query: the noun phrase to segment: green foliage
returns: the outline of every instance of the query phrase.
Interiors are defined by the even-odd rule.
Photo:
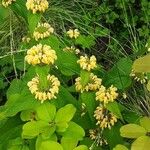
[[[52,0],[46,13],[39,12],[34,14],[26,9],[26,1],[22,0],[17,0],[6,8],[2,6],[2,0],[0,2],[0,43],[1,47],[0,66],[0,134],[0,149],[5,150],[64,150],[126,150],[131,146],[131,150],[148,150],[150,143],[150,139],[149,135],[150,129],[150,121],[149,117],[140,118],[143,116],[135,111],[140,107],[147,110],[149,116],[149,105],[144,100],[149,99],[149,95],[145,89],[145,83],[144,86],[132,81],[131,74],[132,69],[137,73],[150,73],[150,68],[149,64],[150,54],[145,55],[150,46],[150,40],[146,43],[150,33],[149,26],[150,15],[149,10],[150,1],[146,0],[142,0],[138,2],[134,0],[99,1],[95,0],[72,1],[68,3],[68,1]],[[94,73],[98,77],[102,79],[102,85],[108,87],[112,85],[116,87],[119,95],[116,101],[109,103],[105,106],[106,112],[104,112],[99,120],[94,116],[96,108],[103,105],[101,102],[95,100],[95,94],[97,90],[79,93],[75,88],[75,79],[80,76],[82,86],[86,86],[90,82],[90,73]],[[45,65],[42,63],[39,65],[31,66],[25,62],[26,51],[39,43],[48,45],[57,53],[57,59],[54,65]],[[61,85],[55,99],[41,103],[30,90],[27,84],[33,77],[38,76],[39,78],[38,88],[44,92],[49,92],[48,89],[52,86],[47,81],[47,74],[54,74],[59,80]],[[55,27],[54,33],[47,37],[36,41],[33,36],[34,31],[38,24],[46,22]],[[96,55],[97,59],[97,68],[93,71],[89,72],[81,68],[77,61],[81,55]],[[110,122],[108,112],[117,116],[117,122],[111,126],[111,129],[106,128],[102,129],[100,125],[104,120]],[[69,38],[65,30],[79,28],[80,34],[78,38]],[[72,46],[80,50],[78,54],[68,51],[64,51],[63,48]],[[129,104],[130,101],[134,105],[136,99],[140,99],[136,109],[132,110]],[[21,42],[21,39],[24,35],[30,38],[29,42]],[[122,93],[127,93],[127,98],[123,101]],[[93,136],[89,132],[90,128],[95,131]],[[132,144],[127,138],[136,139]],[[150,92],[150,81],[148,81],[147,88]],[[110,94],[106,92],[106,97]],[[134,61],[135,57],[139,59]]]
[[[122,128],[121,126],[120,133],[121,131],[121,136],[131,138],[137,138],[146,134],[146,130],[142,127],[138,125],[134,124],[130,124],[126,125],[125,124]]]
[[[119,144],[114,148],[112,149],[115,150],[127,150],[129,149],[124,146],[120,144]]]
[[[133,124],[129,124],[122,126],[120,130],[121,134],[121,136],[128,138],[138,138],[132,143],[131,148],[131,150],[148,150],[150,145],[149,129],[150,122],[150,118],[146,117],[144,117],[140,119],[140,125]]]

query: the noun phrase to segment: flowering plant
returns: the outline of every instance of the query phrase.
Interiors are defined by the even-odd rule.
[[[142,72],[136,70],[135,65],[132,66],[132,60],[128,58],[123,58],[114,65],[110,71],[106,72],[104,67],[100,64],[99,64],[96,56],[87,54],[85,50],[88,46],[88,48],[93,44],[87,46],[84,42],[89,38],[81,31],[73,26],[63,33],[60,39],[59,34],[52,23],[51,23],[43,17],[43,13],[45,13],[50,5],[47,0],[2,0],[2,4],[5,8],[9,8],[13,12],[18,12],[18,16],[23,19],[27,28],[26,35],[24,35],[19,45],[20,52],[23,57],[23,68],[21,76],[13,80],[7,92],[7,101],[0,109],[0,129],[2,133],[0,145],[0,149],[18,150],[21,149],[30,150],[34,149],[39,150],[96,150],[127,149],[124,145],[127,141],[122,137],[130,137],[122,134],[123,125],[135,121],[139,116],[126,108],[122,103],[122,101],[127,99],[126,90],[131,87],[132,78],[140,84],[146,84],[148,79],[146,70]],[[130,114],[131,119],[129,119],[125,114]],[[20,50],[24,48],[24,52]]]

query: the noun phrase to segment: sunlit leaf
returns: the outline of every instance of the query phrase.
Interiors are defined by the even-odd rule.
[[[146,135],[146,130],[142,127],[138,125],[134,124],[128,124],[126,125],[125,125],[120,128],[120,132],[122,137],[131,138],[137,138],[141,136]]]

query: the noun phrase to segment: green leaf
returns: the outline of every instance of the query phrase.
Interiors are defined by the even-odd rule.
[[[69,122],[73,117],[76,111],[76,108],[71,104],[69,104],[59,109],[56,114],[55,121],[57,123]]]
[[[10,6],[11,8],[19,18],[20,16],[25,19],[26,23],[27,21],[27,16],[28,12],[26,8],[25,1],[23,0],[17,0],[16,2],[11,4]]]
[[[140,137],[133,142],[131,146],[131,150],[149,150],[150,146],[150,137],[146,136],[142,136]]]
[[[113,85],[119,89],[124,89],[130,86],[132,82],[132,81],[129,75],[131,73],[132,67],[132,60],[129,58],[123,58],[119,60],[108,73],[105,80],[106,82],[105,84],[108,86]]]
[[[56,131],[59,132],[65,132],[68,127],[68,123],[66,122],[60,122],[56,124],[57,126],[56,127]]]
[[[72,104],[77,108],[79,108],[78,103],[77,101],[67,89],[62,86],[60,86],[58,95],[57,96],[57,100],[53,101],[53,102],[57,108],[60,108],[66,105],[67,104]]]
[[[140,125],[148,131],[146,132],[150,132],[150,118],[148,117],[144,117],[140,119]]]
[[[149,54],[147,55],[136,60],[135,60],[132,69],[133,67],[134,72],[142,72],[140,73],[145,72],[150,72],[150,55]]]
[[[106,107],[107,107],[107,109],[117,116],[119,118],[122,120],[123,120],[123,117],[122,116],[117,102],[113,101],[115,102],[108,103]]]
[[[20,94],[23,88],[23,82],[22,81],[18,79],[14,79],[11,83],[11,84],[7,92],[7,99],[9,99],[11,95],[18,94]]]
[[[36,75],[37,73],[39,77],[39,81],[40,85],[39,85],[41,89],[46,89],[48,86],[47,76],[50,69],[50,67],[48,65],[44,66],[39,66],[37,65],[35,69],[36,71]]]
[[[30,12],[28,14],[28,27],[31,33],[33,33],[35,28],[36,28],[37,25],[41,18],[41,14],[39,13],[34,14]]]
[[[12,117],[8,119],[2,124],[1,124],[0,129],[0,149],[2,150],[6,150],[7,148],[7,147],[9,140],[14,139],[20,136],[20,134],[22,131],[22,123],[18,115],[14,116],[16,117]],[[0,123],[2,123],[2,121],[0,121]]]
[[[123,145],[119,144],[114,148],[112,149],[115,150],[128,150],[128,148]]]
[[[56,51],[57,53],[58,58],[56,64],[60,70],[62,74],[66,75],[67,76],[71,76],[77,74],[81,73],[80,72],[80,68],[78,63],[77,65],[77,61],[78,59],[75,54],[71,53],[67,53],[59,50]]]
[[[118,144],[123,144],[123,141],[124,143],[122,136],[121,138],[119,130],[122,125],[119,121],[118,119],[118,121],[115,125],[111,127],[111,131],[110,129],[105,129],[104,132],[104,139],[106,139],[108,143],[109,147],[111,150]]]
[[[78,45],[82,45],[82,46],[84,49],[87,48],[89,49],[90,48],[94,45],[95,45],[95,38],[89,35],[88,36],[82,35],[80,35],[76,40],[76,44]]]
[[[94,112],[96,108],[95,93],[93,92],[85,92],[81,94],[81,99],[84,104],[85,102],[86,108],[87,110],[89,115],[92,122],[90,123],[94,122],[93,112]]]
[[[74,122],[70,122],[68,127],[66,131],[64,132],[63,137],[68,138],[72,138],[78,140],[82,140],[85,135],[85,133],[82,127],[81,127],[77,124]]]
[[[43,120],[47,122],[52,122],[55,116],[56,112],[56,107],[48,102],[44,102],[46,103],[40,105],[40,106],[36,108],[37,118],[41,120]]]
[[[49,126],[49,124],[45,122],[41,121],[29,121],[31,122],[26,122],[28,123],[24,124],[23,128],[22,137],[26,139],[31,139],[35,137],[41,133],[45,132]]]
[[[146,135],[146,130],[142,127],[138,125],[134,124],[128,124],[126,125],[125,125],[120,128],[120,132],[122,137],[131,138],[137,138],[141,136]]]
[[[77,147],[72,150],[88,150],[88,147],[84,145],[81,145]]]
[[[77,146],[78,142],[78,140],[71,138],[62,137],[61,142],[61,144],[63,148],[63,150],[72,150]]]
[[[90,72],[83,70],[82,69],[80,74],[81,80],[81,84],[84,86],[88,84],[90,79]]]
[[[5,105],[3,109],[4,110],[0,112],[0,119],[16,115],[19,112],[23,110],[32,109],[36,107],[41,103],[37,101],[34,97],[35,96],[31,94],[27,87],[25,87],[21,92],[21,93],[19,96],[18,94],[10,95],[8,100]]]
[[[28,121],[33,119],[35,118],[33,118],[35,113],[34,110],[25,110],[21,112],[20,117],[22,121]]]
[[[56,150],[63,150],[62,146],[58,143],[53,141],[43,141],[40,146],[39,149],[40,150],[51,150],[49,149]]]

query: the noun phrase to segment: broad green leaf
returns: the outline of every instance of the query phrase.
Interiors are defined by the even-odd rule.
[[[117,102],[113,101],[115,102],[108,103],[106,107],[107,107],[107,109],[117,116],[119,118],[123,120],[123,117],[122,116]]]
[[[119,89],[124,89],[130,86],[132,82],[132,81],[129,75],[131,73],[132,67],[132,60],[129,58],[123,58],[119,60],[112,68],[108,73],[105,80],[106,80],[106,83],[104,83],[108,86],[113,85]]]
[[[37,73],[39,77],[39,82],[40,84],[39,85],[41,89],[46,89],[49,85],[48,86],[47,76],[50,69],[50,67],[48,65],[44,66],[38,66],[37,64],[35,71],[36,71],[36,75]]]
[[[150,91],[150,81],[149,79],[147,86],[148,91]]]
[[[66,122],[60,122],[56,124],[56,131],[59,132],[65,132],[68,127],[68,123]]]
[[[62,137],[61,142],[61,144],[63,148],[63,150],[72,150],[77,146],[78,142],[78,140],[72,138]]]
[[[66,88],[62,86],[60,86],[58,95],[57,96],[57,100],[54,100],[53,102],[57,108],[60,108],[66,105],[67,104],[72,104],[77,108],[79,108],[78,103],[78,102]]]
[[[58,58],[56,63],[62,74],[66,75],[67,76],[71,76],[77,74],[81,73],[80,72],[80,68],[78,64],[77,63],[78,58],[72,53],[66,53],[61,50],[61,52],[59,51],[57,51],[57,54]]]
[[[41,44],[43,44],[50,45],[52,49],[54,49],[56,52],[56,53],[60,53],[59,52],[58,49],[59,51],[60,42],[58,38],[54,35],[50,35],[48,38],[41,40]],[[57,52],[57,51],[58,51],[58,52]]]
[[[88,150],[88,147],[84,145],[81,145],[77,147],[72,150]]]
[[[82,35],[80,35],[76,40],[76,44],[78,45],[82,45],[83,48],[89,48],[87,49],[91,48],[91,46],[95,45],[95,38],[89,35],[88,36]]]
[[[54,125],[49,126],[45,127],[41,135],[43,139],[46,139],[51,138],[51,137],[54,133],[56,129],[56,126]]]
[[[140,119],[140,125],[144,128],[145,128],[147,132],[150,132],[150,118],[148,117],[144,117]]]
[[[88,84],[90,79],[90,73],[88,71],[82,70],[81,71],[80,75],[81,79],[81,84],[84,86]]]
[[[40,146],[39,149],[40,150],[51,150],[49,149],[54,150],[63,150],[62,146],[58,143],[53,141],[43,141]]]
[[[26,23],[27,21],[27,16],[28,12],[26,8],[25,1],[23,0],[17,0],[9,6],[11,7],[11,8],[18,17],[20,17],[21,16],[24,20],[25,18]]]
[[[14,145],[8,148],[6,149],[9,150],[22,150],[22,145]]]
[[[132,67],[135,72],[142,72],[140,73],[145,72],[150,72],[150,55],[149,54],[145,56],[138,59],[134,61],[133,67]]]
[[[7,121],[6,119],[4,123],[0,125],[0,148],[1,150],[5,150],[7,149],[6,145],[8,145],[9,140],[15,139],[20,136],[20,134],[22,131],[22,122],[19,117],[19,115],[17,115],[15,116],[7,119]],[[3,122],[1,121],[0,121],[1,124]]]
[[[138,125],[134,124],[128,124],[126,125],[125,125],[120,128],[120,132],[122,137],[131,138],[138,138],[138,137],[146,135],[146,130],[142,127]]]
[[[85,133],[82,127],[81,127],[77,124],[74,122],[70,122],[68,127],[66,131],[64,132],[63,137],[68,138],[72,138],[78,140],[82,140],[85,135]]]
[[[36,108],[37,118],[41,120],[47,121],[48,122],[52,122],[55,116],[56,112],[56,107],[48,102],[44,102],[46,103],[40,105],[40,106]]]
[[[21,112],[20,117],[22,121],[28,121],[34,119],[35,115],[35,111],[33,110],[25,110]]]
[[[123,145],[119,144],[114,148],[112,149],[115,150],[128,150],[128,148]]]
[[[104,139],[106,139],[109,147],[111,150],[118,144],[123,144],[124,140],[123,142],[123,139],[120,134],[120,130],[119,132],[121,126],[123,125],[119,122],[119,119],[116,124],[115,122],[115,125],[111,127],[111,130],[109,129],[108,128],[103,131],[104,133],[103,132],[104,136]]]
[[[16,94],[20,94],[23,88],[23,82],[22,81],[18,79],[14,79],[11,83],[11,84],[7,92],[7,98],[9,101],[10,96]]]
[[[133,142],[131,146],[131,150],[149,150],[150,148],[150,137],[146,136],[142,136],[140,137]]]
[[[25,110],[32,109],[36,107],[41,103],[33,97],[35,96],[31,94],[27,87],[25,87],[22,91],[22,93],[16,97],[16,94],[14,95],[9,96],[9,98],[3,109],[4,110],[0,112],[0,118],[3,117],[3,118],[6,117],[14,116],[15,115],[19,112],[23,110]]]
[[[86,108],[87,110],[89,115],[92,122],[90,123],[94,122],[93,112],[94,112],[96,108],[95,93],[91,92],[85,92],[81,94],[81,100],[84,104],[85,102]]]
[[[26,122],[28,123],[24,124],[23,128],[22,137],[26,139],[31,139],[35,137],[41,133],[45,132],[45,130],[46,132],[48,127],[49,129],[49,124],[45,122],[41,121],[29,121],[31,122]]]
[[[119,75],[119,72],[118,74],[116,70],[116,74],[113,76],[114,75],[110,76],[110,74],[108,78],[107,77],[106,85],[109,86],[113,85],[119,89],[122,89],[123,90],[131,85],[132,81],[130,77],[129,76]]]
[[[23,128],[22,137],[26,139],[31,139],[37,136],[38,134],[39,136],[40,130],[39,129],[36,121],[32,121],[30,122],[26,122],[28,123],[24,124]]]
[[[35,28],[36,28],[37,25],[41,18],[41,14],[38,13],[34,14],[33,15],[30,11],[30,13],[28,13],[28,25],[29,23],[28,27],[31,33],[33,33]]]
[[[55,121],[57,123],[69,122],[73,117],[76,111],[76,108],[71,104],[69,104],[59,109],[56,114]]]
[[[9,139],[9,144],[8,148],[9,146],[18,145],[22,145],[23,143],[23,139],[21,137],[17,137],[17,138],[10,140]]]

